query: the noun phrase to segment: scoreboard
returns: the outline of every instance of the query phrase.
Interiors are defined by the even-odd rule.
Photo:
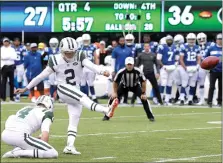
[[[222,27],[222,6],[221,1],[205,1],[205,3],[201,1],[145,1],[141,0],[142,1],[65,1],[35,1],[25,1],[21,2],[3,1],[0,2],[1,19],[1,32],[21,32],[22,30],[25,32],[80,32],[120,32],[123,30],[130,30],[136,32],[156,32],[187,31],[221,31]]]

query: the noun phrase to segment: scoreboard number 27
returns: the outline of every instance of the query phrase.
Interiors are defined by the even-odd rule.
[[[27,7],[26,9],[25,7],[24,13],[28,15],[25,19],[24,21],[24,25],[27,26],[41,26],[43,25],[47,15],[48,9],[47,7]],[[34,17],[36,16],[39,15],[39,19],[35,20]]]
[[[168,22],[172,25],[177,25],[181,23],[184,25],[191,25],[194,21],[194,16],[190,11],[192,7],[191,5],[186,5],[182,12],[181,9],[181,8],[175,5],[169,8],[168,12],[172,13],[172,17],[170,18],[168,18]]]

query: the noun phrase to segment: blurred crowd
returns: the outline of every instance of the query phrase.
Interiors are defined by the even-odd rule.
[[[205,80],[210,80],[209,92],[207,102],[210,107],[214,105],[222,106],[222,76],[221,74],[222,70],[221,63],[214,69],[210,71],[206,71],[199,66],[202,60],[209,56],[214,55],[218,57],[222,57],[222,34],[217,34],[215,42],[208,42],[207,34],[201,33],[196,34],[190,33],[185,36],[178,34],[174,36],[168,35],[162,38],[158,42],[151,40],[150,35],[146,34],[143,35],[143,43],[136,43],[134,35],[129,33],[124,36],[108,42],[103,41],[92,43],[90,34],[84,34],[76,39],[79,49],[85,52],[89,60],[99,65],[106,65],[112,74],[107,81],[107,87],[105,88],[105,93],[102,97],[98,97],[94,89],[95,74],[84,69],[83,78],[80,84],[81,91],[90,96],[96,103],[98,98],[109,98],[110,94],[109,90],[113,79],[116,73],[121,69],[125,67],[125,59],[132,56],[135,60],[135,65],[141,69],[153,87],[152,92],[154,105],[168,105],[177,104],[182,105],[187,104],[191,105],[195,104],[200,105],[205,105],[204,92],[205,88],[204,86]],[[48,43],[41,42],[39,43],[21,43],[20,38],[15,38],[11,40],[5,36],[2,40],[1,53],[1,91],[0,91],[2,102],[6,101],[6,84],[9,83],[10,87],[10,101],[20,102],[20,95],[14,95],[14,89],[24,87],[35,77],[40,74],[47,65],[49,57],[60,53],[58,38],[51,38]],[[29,95],[32,102],[36,102],[36,97],[35,92],[38,91],[39,95],[49,94],[53,100],[57,100],[55,76],[51,74],[44,82],[40,82],[34,89],[30,90]],[[128,94],[123,96],[122,104],[128,104]],[[135,104],[135,99],[140,104],[140,100],[133,95],[131,99],[131,104]],[[44,91],[47,84],[49,85],[49,92]],[[216,91],[215,84],[218,80],[218,92]],[[173,91],[173,87],[178,88]]]

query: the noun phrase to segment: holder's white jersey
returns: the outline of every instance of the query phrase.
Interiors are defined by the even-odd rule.
[[[67,62],[64,58],[62,54],[55,55],[49,58],[48,65],[51,69],[55,71],[57,84],[67,84],[76,85],[80,84],[81,79],[83,72],[83,67],[82,62],[86,57],[85,53],[82,51],[77,51],[73,62]]]
[[[21,132],[26,133],[31,135],[31,134],[35,132],[41,128],[49,128],[51,124],[53,121],[54,116],[52,111],[43,107],[37,106],[27,106],[21,109],[14,115],[9,116],[5,124],[5,129],[13,131]],[[51,120],[51,122],[50,124],[48,123],[44,123],[45,125],[48,124],[49,124],[49,126],[42,126],[43,122],[45,121],[43,120],[49,120],[47,119]]]

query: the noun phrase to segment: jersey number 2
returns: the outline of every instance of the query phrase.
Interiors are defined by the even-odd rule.
[[[64,73],[66,74],[66,77],[67,75],[66,80],[67,84],[74,85],[76,85],[76,83],[74,80],[72,83],[71,79],[72,81],[75,77],[75,73],[73,69],[67,69],[67,71],[66,69]],[[68,75],[69,73],[69,77]]]
[[[21,115],[17,116],[23,119],[26,117],[33,108],[27,108],[25,109],[20,111],[19,114]]]

